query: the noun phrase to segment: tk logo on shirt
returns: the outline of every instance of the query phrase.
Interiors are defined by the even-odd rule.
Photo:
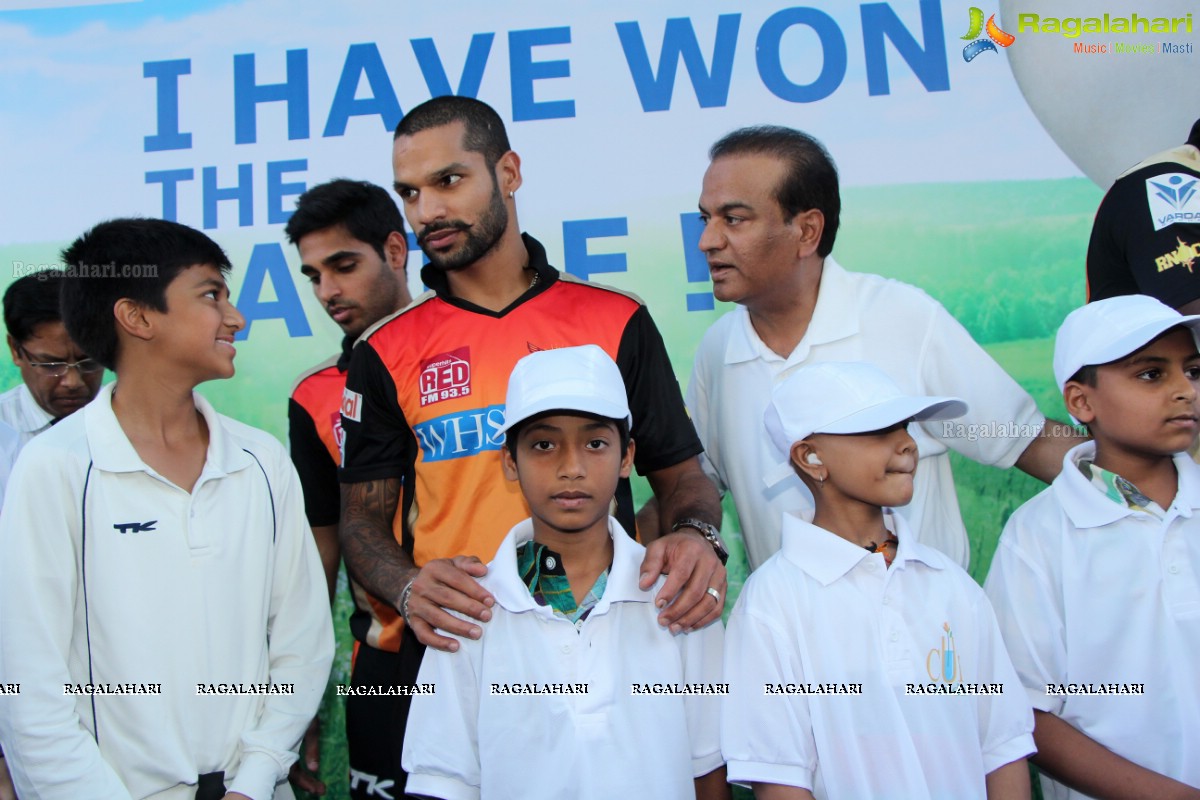
[[[147,522],[136,522],[118,523],[113,525],[114,529],[123,534],[132,533],[149,532],[157,530],[154,526],[158,520],[152,520]]]
[[[419,388],[421,407],[445,400],[469,396],[471,392],[471,370],[469,352],[469,347],[464,346],[448,352],[436,355],[422,362],[419,380]]]

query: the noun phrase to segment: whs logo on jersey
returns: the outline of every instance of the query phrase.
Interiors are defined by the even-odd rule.
[[[431,462],[468,457],[487,451],[499,451],[504,444],[506,436],[498,431],[504,422],[504,404],[448,414],[415,424],[413,428],[424,455],[424,462]]]

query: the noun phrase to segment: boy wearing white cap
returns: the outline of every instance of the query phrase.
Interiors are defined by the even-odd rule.
[[[945,554],[921,543],[893,508],[910,502],[918,456],[907,423],[961,417],[967,404],[955,398],[905,396],[888,376],[870,364],[826,362],[803,367],[776,386],[764,417],[768,434],[815,496],[813,522],[785,514],[781,549],[750,576],[728,623],[725,669],[731,692],[722,710],[722,744],[730,781],[752,784],[758,798],[862,798],[907,800],[940,797],[1028,798],[1030,790],[1025,758],[1033,749],[1031,715],[982,590]]]
[[[1200,469],[1184,452],[1197,436],[1200,316],[1183,316],[1149,296],[1131,295],[1094,302],[1070,313],[1056,334],[1054,373],[1070,415],[1088,427],[1094,439],[1067,452],[1062,472],[1052,485],[1018,509],[1005,526],[986,584],[1012,658],[1034,708],[1038,764],[1046,798],[1136,797],[1200,797],[1200,579]]]
[[[618,481],[632,469],[634,448],[626,390],[618,367],[600,347],[589,345],[534,353],[519,360],[508,382],[503,467],[506,477],[519,485],[533,515],[510,530],[481,582],[496,598],[493,616],[481,640],[462,639],[458,654],[427,649],[417,682],[434,690],[414,697],[403,746],[408,794],[441,798],[512,797],[533,798],[728,797],[718,733],[723,629],[719,623],[689,634],[673,635],[658,624],[654,597],[660,586],[639,590],[639,570],[644,551],[609,514]]]

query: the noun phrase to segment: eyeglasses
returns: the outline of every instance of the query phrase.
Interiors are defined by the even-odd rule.
[[[24,347],[18,346],[28,365],[46,377],[62,377],[66,375],[69,369],[75,368],[80,375],[91,375],[105,370],[103,365],[91,358],[86,358],[76,362],[55,361],[51,362],[33,362],[28,352]]]

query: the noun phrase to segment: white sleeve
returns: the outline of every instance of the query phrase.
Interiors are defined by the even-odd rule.
[[[1046,685],[1065,681],[1067,658],[1061,596],[1047,571],[1020,546],[1019,539],[1031,537],[1050,537],[1050,531],[1039,528],[1025,530],[1025,522],[1033,514],[1024,514],[1020,508],[1008,521],[994,556],[984,588],[994,609],[1000,631],[1015,670],[1033,708],[1056,714],[1062,712],[1063,698],[1046,694]]]
[[[704,362],[706,341],[702,340],[694,359],[692,371],[685,396],[687,410],[699,437],[704,450],[700,457],[702,469],[714,483],[723,497],[728,490],[728,483],[721,474],[720,465],[720,443],[714,429],[715,425],[710,409],[707,374],[707,368]]]
[[[305,515],[298,476],[281,445],[273,449],[272,479],[277,518],[273,580],[268,631],[269,674],[272,685],[292,684],[293,694],[268,695],[261,713],[253,727],[242,732],[243,760],[228,791],[241,793],[257,800],[270,798],[296,758],[295,748],[316,713],[328,680],[334,649],[333,631],[325,577]]]
[[[804,683],[806,679],[797,657],[798,649],[783,632],[758,616],[746,613],[742,607],[743,595],[731,616],[726,634],[725,677],[731,690],[722,707],[721,742],[729,781],[746,784],[758,782],[812,789],[817,760],[808,697],[801,695],[765,695],[765,684]]]
[[[406,794],[456,800],[479,800],[481,788],[481,774],[478,731],[480,697],[479,666],[482,655],[482,641],[462,639],[459,652],[449,653],[427,648],[416,681],[421,685],[432,684],[433,694],[420,694],[413,697],[403,742],[402,767],[408,775]]]
[[[721,696],[715,694],[685,695],[684,705],[692,757],[693,776],[699,778],[719,768],[724,762],[721,752],[720,733]],[[724,626],[719,619],[702,629],[682,636],[684,684],[721,685],[723,670]]]
[[[2,508],[4,495],[10,478],[12,469],[21,448],[20,434],[10,426],[0,421],[0,508]]]
[[[18,796],[54,800],[129,800],[130,794],[112,767],[103,759],[96,741],[81,722],[74,697],[64,693],[63,686],[74,682],[67,667],[76,625],[83,625],[79,567],[82,558],[80,506],[86,467],[78,468],[72,456],[49,448],[30,447],[12,474],[0,524],[0,682],[19,684],[20,694],[0,696],[0,736]]]
[[[1032,736],[1034,724],[1031,706],[1006,650],[991,606],[984,594],[973,586],[976,598],[974,618],[978,639],[977,664],[987,665],[988,674],[980,676],[979,682],[989,684],[1001,684],[1004,691],[1000,694],[978,696],[978,710],[980,745],[985,773],[989,773],[1004,765],[1029,755],[1036,750]]]
[[[932,395],[961,397],[970,406],[966,415],[958,420],[922,422],[921,427],[934,438],[972,460],[1001,468],[1011,468],[1044,426],[1045,420],[1032,397],[1016,383],[972,337],[959,322],[938,303],[934,311],[921,352],[920,368],[925,391]]]

